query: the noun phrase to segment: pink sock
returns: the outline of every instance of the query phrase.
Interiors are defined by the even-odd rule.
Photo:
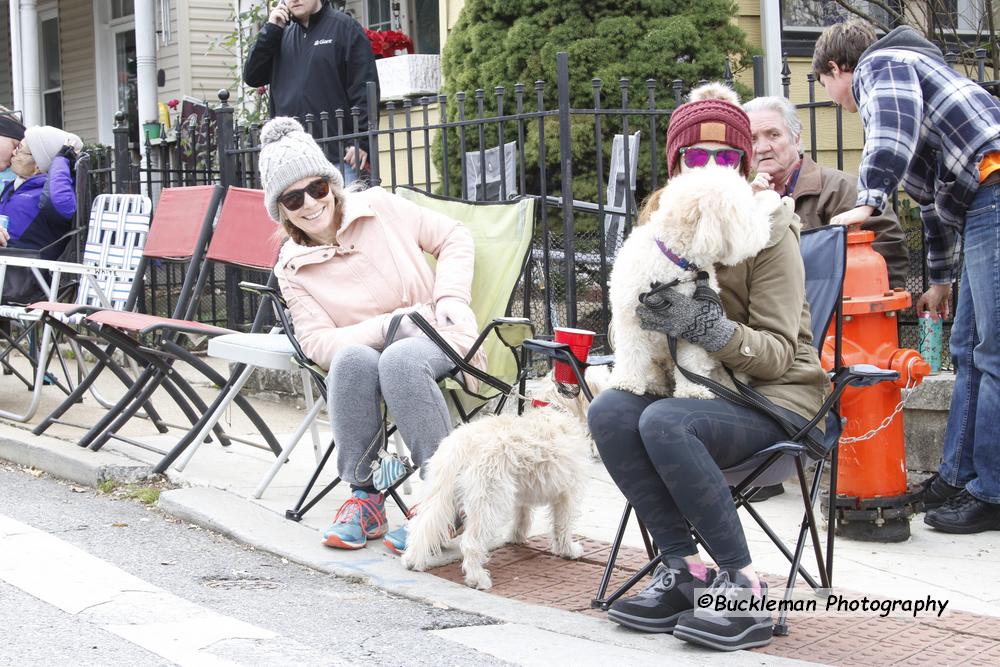
[[[688,570],[692,575],[693,577],[702,581],[707,581],[707,566],[703,563],[697,562],[695,563],[687,563]]]
[[[759,582],[751,588],[754,595],[760,597],[762,593],[762,588]]]

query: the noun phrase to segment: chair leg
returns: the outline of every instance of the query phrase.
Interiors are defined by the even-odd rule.
[[[612,544],[608,559],[596,596],[591,602],[591,608],[597,608],[606,609],[608,604],[604,597],[610,582],[613,572],[615,563],[621,546],[628,521],[632,511],[632,506],[628,503],[626,503],[615,538]]]
[[[268,472],[253,492],[252,498],[259,499],[267,487],[287,460],[307,429],[311,430],[315,433],[315,421],[323,405],[323,401],[315,401],[296,431],[291,437],[279,456],[272,465]]]
[[[307,499],[334,450],[335,446],[335,442],[332,438],[322,459],[315,469],[309,481],[294,508],[285,511],[286,518],[295,521],[300,521],[305,514],[341,481],[339,476],[329,484],[312,499],[307,502]]]
[[[786,558],[791,563],[794,559],[794,555],[785,545],[780,538],[751,504],[747,503],[742,506],[758,525],[767,535],[775,546]],[[803,578],[812,588],[817,589],[822,588],[807,570],[800,563],[797,570]],[[805,529],[803,526],[802,530],[804,533]]]
[[[828,498],[827,554],[826,556],[827,574],[831,587],[833,580],[833,569],[834,549],[836,518],[836,506],[838,466],[839,443],[834,445],[831,453],[830,474],[830,484]]]

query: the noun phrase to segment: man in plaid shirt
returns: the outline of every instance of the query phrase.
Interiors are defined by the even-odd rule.
[[[910,27],[898,27],[879,40],[870,26],[858,19],[828,27],[817,41],[812,67],[835,103],[862,116],[866,139],[859,172],[857,207],[836,216],[831,224],[857,224],[884,210],[899,183],[920,208],[927,248],[931,287],[919,298],[916,309],[949,315],[951,284],[957,277],[958,251],[963,252],[959,294],[950,341],[956,376],[944,445],[944,456],[939,472],[924,482],[925,523],[948,533],[976,533],[1000,528],[1000,407],[1000,237],[1000,102],[977,84],[955,72],[944,60],[940,50]]]

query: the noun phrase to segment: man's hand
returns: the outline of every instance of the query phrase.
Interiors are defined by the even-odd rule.
[[[919,298],[917,302],[916,309],[917,313],[928,312],[939,314],[943,318],[947,319],[951,312],[951,305],[952,289],[950,284],[932,284]]]
[[[836,215],[830,221],[830,225],[847,225],[860,224],[865,222],[874,214],[874,207],[867,205],[863,205]]]
[[[765,172],[758,172],[751,184],[752,190],[754,194],[766,190],[772,189],[774,188],[771,175]]]
[[[367,152],[359,148],[356,150],[354,146],[350,146],[344,156],[344,161],[349,165],[359,170],[366,168],[368,165],[368,156]]]
[[[289,23],[291,17],[289,8],[282,2],[279,2],[271,11],[268,18],[268,22],[277,26],[283,28]]]
[[[6,247],[10,238],[10,236],[7,230],[1,227],[0,228],[0,247]]]

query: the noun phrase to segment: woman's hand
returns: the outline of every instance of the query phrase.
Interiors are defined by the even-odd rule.
[[[736,326],[724,313],[719,296],[708,284],[708,276],[702,272],[698,274],[696,292],[690,297],[683,295],[671,288],[657,290],[652,294],[642,297],[636,311],[642,328],[663,333],[669,336],[682,338],[711,352],[716,352],[728,344],[735,332]]]
[[[8,231],[2,227],[0,227],[0,247],[6,247],[10,238]]]
[[[393,316],[400,316],[399,324],[392,341],[421,336],[424,334],[407,314],[420,311],[424,306],[418,305],[400,308],[392,312],[386,322],[386,328],[383,332],[384,338],[388,338],[389,330]]]
[[[438,327],[458,326],[474,330],[478,329],[475,315],[469,305],[462,300],[454,297],[443,297],[436,302],[435,309],[435,317]]]

